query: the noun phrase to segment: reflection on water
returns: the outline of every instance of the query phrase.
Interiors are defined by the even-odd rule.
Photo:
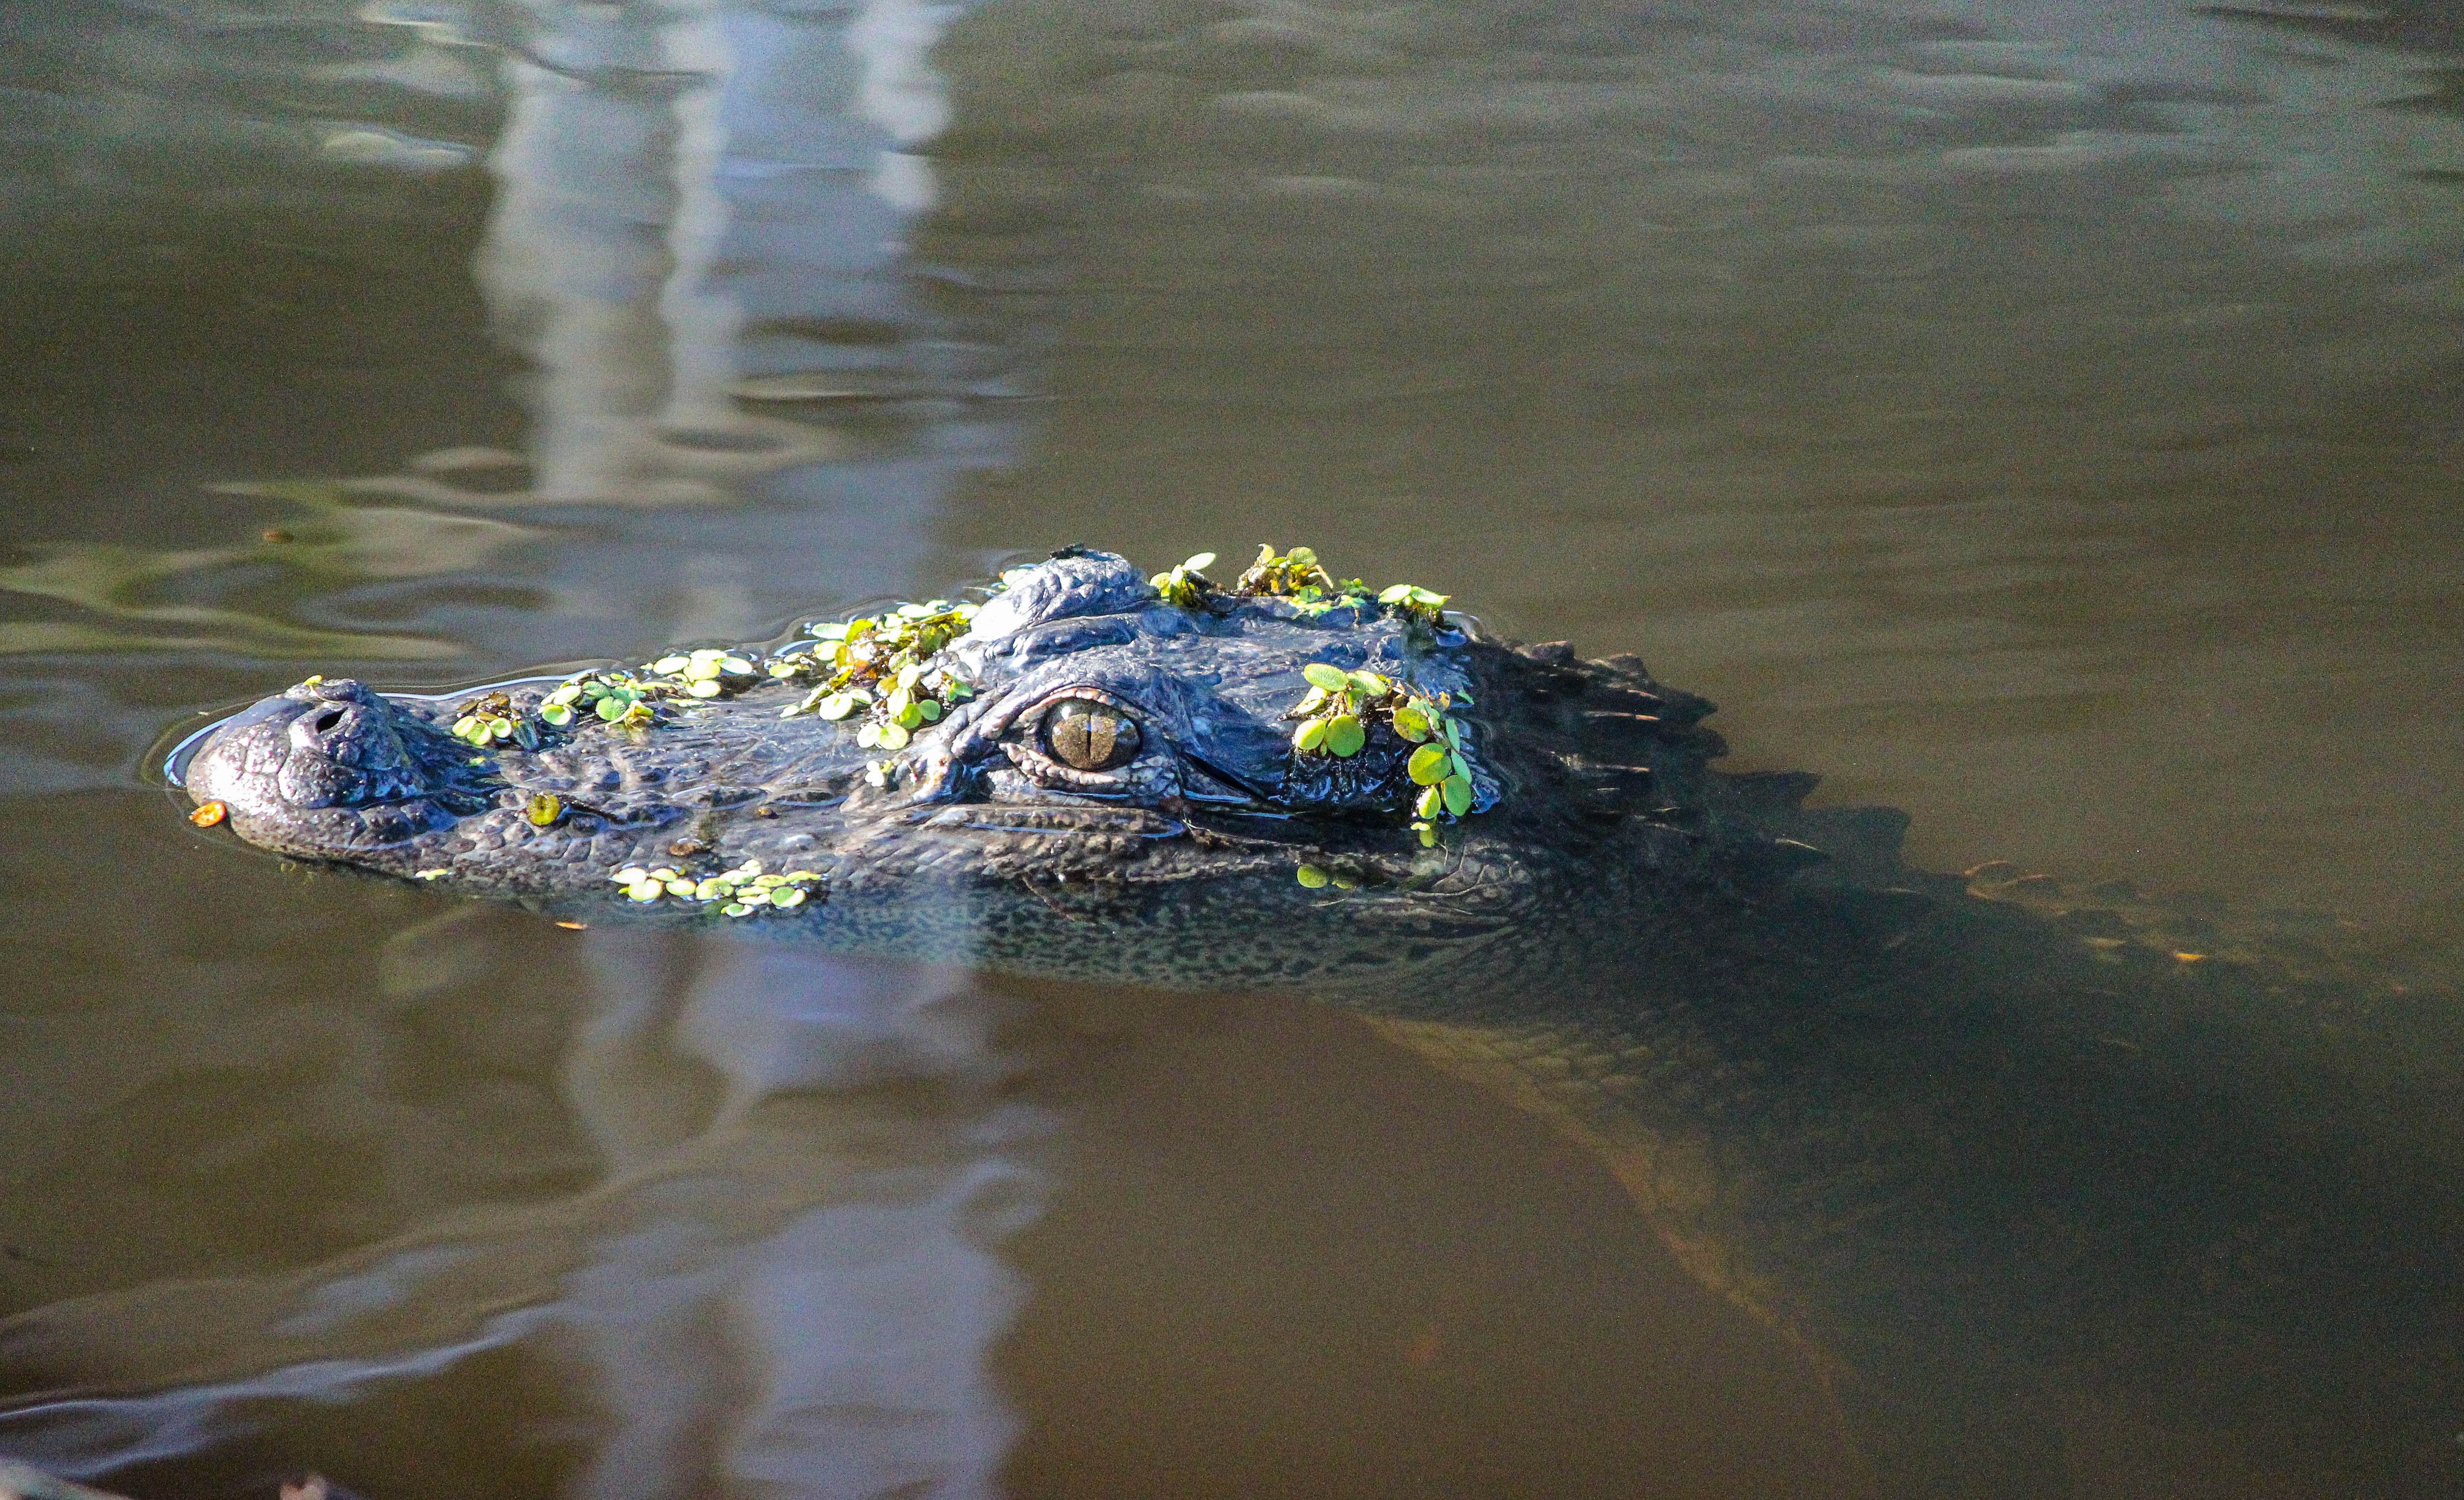
[[[1083,539],[1158,562],[1275,536],[1454,589],[1513,631],[1643,652],[1666,678],[1711,693],[1748,754],[1916,811],[1920,863],[1993,855],[2343,911],[2452,942],[2464,753],[2452,724],[2464,159],[2451,15],[2422,0],[2364,8],[2014,0],[1948,7],[1439,2],[1387,6],[396,3],[70,0],[0,22],[0,220],[10,251],[0,732],[19,993],[9,1002],[0,1447],[150,1493],[231,1492],[310,1461],[376,1494],[934,1489],[1034,1493],[1505,1492],[1849,1493],[1856,1469],[1808,1366],[1680,1278],[1598,1166],[1333,1017],[1060,990],[1006,1001],[979,978],[542,925],[188,844],[134,784],[139,754],[174,718],[306,669],[457,676],[754,635],[820,605],[939,590],[998,556]],[[2306,1493],[2215,1448],[2100,1414],[2069,1461],[2086,1493]]]
[[[212,593],[219,579],[244,589],[275,573],[288,594],[314,590],[323,604],[356,585],[469,572],[539,532],[502,521],[400,507],[347,504],[336,484],[311,483],[216,486],[222,493],[285,501],[288,524],[265,528],[253,546],[145,551],[106,543],[67,543],[34,547],[35,562],[0,569],[0,590],[72,604],[109,624],[43,620],[0,622],[0,651],[215,650],[251,656],[428,661],[458,654],[448,643],[408,636],[307,628],[275,617],[225,607],[164,602],[160,596],[182,588]]]
[[[508,1003],[507,976],[528,976],[551,954],[570,1027],[554,1062],[553,1082],[597,1167],[582,1190],[511,1205],[472,1205],[319,1265],[256,1275],[167,1279],[52,1303],[7,1325],[13,1376],[155,1393],[30,1401],[0,1422],[8,1449],[73,1473],[190,1457],[281,1419],[281,1403],[373,1400],[389,1383],[455,1379],[455,1367],[521,1344],[556,1397],[590,1413],[590,1457],[569,1483],[576,1492],[615,1496],[694,1492],[715,1483],[767,1483],[796,1493],[986,1493],[1014,1424],[985,1368],[1021,1289],[992,1249],[1038,1211],[1040,1113],[1001,1096],[1011,1064],[992,1044],[999,1003],[960,975],[858,966],[797,952],[592,932],[543,951],[528,924],[453,915],[446,932],[394,944],[386,959],[395,1001]],[[442,1151],[494,1150],[484,1109],[461,1119],[478,1137],[435,1141]],[[430,1127],[447,1129],[472,1085],[449,1084]],[[415,989],[399,976],[432,965],[446,982]],[[55,1237],[48,1253],[74,1264],[83,1247]],[[282,1117],[280,1099],[253,1108]]]
[[[320,85],[347,79],[426,96],[440,46],[466,71],[474,48],[502,58],[506,116],[486,161],[496,186],[475,279],[499,337],[530,359],[523,473],[473,463],[466,447],[408,455],[400,473],[355,475],[320,491],[321,520],[363,537],[362,545],[275,552],[195,546],[159,555],[99,544],[55,552],[11,573],[6,586],[184,630],[151,635],[52,618],[13,626],[21,651],[166,649],[370,661],[480,656],[499,664],[754,633],[821,600],[922,587],[941,498],[968,474],[1007,460],[1019,441],[1008,408],[1023,345],[1003,310],[960,288],[926,295],[907,250],[913,223],[933,204],[933,173],[906,148],[937,132],[947,116],[939,77],[923,60],[955,9],[884,3],[850,11],[779,14],[759,7],[698,6],[671,12],[599,7],[382,8],[375,19],[418,38],[407,55],[311,71]],[[426,641],[380,628],[343,638],[278,616],[343,604],[353,583],[407,577],[393,546],[424,523],[430,536],[416,570],[461,586],[371,599],[376,617],[426,625]],[[289,603],[253,611],[137,601],[147,585],[259,562],[290,565]],[[420,175],[441,164],[377,150],[383,130],[360,126],[317,147],[371,170]],[[297,499],[292,490],[231,476],[216,493]],[[528,528],[490,523],[457,512],[517,513],[549,505]],[[509,557],[480,536],[539,542]],[[382,502],[352,513],[325,502],[338,495]],[[601,518],[609,505],[641,512],[620,522]]]

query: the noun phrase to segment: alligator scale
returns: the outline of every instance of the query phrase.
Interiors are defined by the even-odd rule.
[[[385,695],[354,681],[311,679],[221,725],[186,770],[202,816],[266,849],[521,902],[570,919],[696,922],[865,951],[1179,988],[1287,988],[1354,1009],[1394,1040],[1549,1118],[1605,1160],[1690,1270],[1781,1331],[1825,1372],[1885,1494],[2070,1496],[2101,1412],[2186,1434],[2316,1494],[2464,1493],[2464,1157],[2445,1126],[2458,1054],[2448,991],[2353,959],[2037,882],[1925,874],[1900,863],[1898,812],[1803,806],[1812,776],[1723,773],[1708,702],[1655,682],[1637,660],[1492,641],[1424,590],[1339,585],[1298,549],[1219,587],[1192,563],[1152,579],[1115,556],[1075,549],[1008,575],[979,606],[920,605],[764,650],[709,651],[452,699]]]

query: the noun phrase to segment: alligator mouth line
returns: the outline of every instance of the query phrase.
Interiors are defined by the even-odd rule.
[[[914,827],[996,833],[1071,835],[1090,833],[1120,833],[1156,839],[1181,837],[1188,829],[1180,820],[1161,820],[1144,812],[1095,808],[989,806],[961,805],[938,809],[913,819]]]
[[[1270,805],[1276,800],[1246,779],[1227,770],[1211,759],[1183,747],[1183,755],[1193,764],[1214,778],[1244,794],[1252,804],[1262,806]]]

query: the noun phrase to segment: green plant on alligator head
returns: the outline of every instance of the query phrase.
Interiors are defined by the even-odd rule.
[[[714,698],[728,691],[741,691],[759,681],[759,674],[751,659],[723,649],[701,649],[665,656],[649,664],[645,671],[664,679],[671,689],[693,698]]]
[[[1155,574],[1150,580],[1163,603],[1186,609],[1201,608],[1215,585],[1203,576],[1202,569],[1213,564],[1217,555],[1212,552],[1201,552],[1189,558],[1167,572]]]
[[[1469,764],[1463,754],[1462,722],[1448,712],[1453,703],[1469,701],[1442,692],[1431,696],[1410,692],[1393,711],[1393,726],[1399,737],[1417,745],[1405,763],[1408,777],[1421,790],[1415,796],[1413,827],[1425,848],[1438,843],[1437,821],[1441,816],[1449,821],[1468,814],[1475,799]]]
[[[715,906],[723,916],[739,918],[765,911],[789,912],[818,893],[814,886],[824,878],[815,871],[797,870],[779,874],[766,873],[762,860],[747,859],[735,868],[698,874],[672,866],[627,867],[611,876],[631,901],[648,904],[670,896],[685,902]]]
[[[1415,746],[1406,761],[1406,774],[1418,789],[1411,801],[1412,827],[1425,848],[1437,845],[1441,821],[1450,822],[1471,812],[1475,796],[1469,762],[1463,752],[1463,724],[1449,710],[1469,700],[1445,692],[1428,694],[1373,672],[1351,672],[1324,663],[1312,663],[1302,669],[1310,690],[1286,717],[1299,720],[1291,739],[1295,755],[1356,756],[1367,742],[1369,725],[1382,718],[1401,739]]]
[[[1365,746],[1368,713],[1395,694],[1394,681],[1374,672],[1351,672],[1324,663],[1310,663],[1302,669],[1310,690],[1286,717],[1300,719],[1291,739],[1295,750],[1300,754],[1324,753],[1342,759],[1356,755]]]
[[[864,714],[857,739],[863,746],[894,752],[905,747],[917,728],[939,720],[950,707],[973,695],[973,689],[939,653],[970,629],[976,606],[937,600],[925,604],[905,604],[882,615],[810,626],[813,640],[773,655],[767,667],[772,676],[787,681],[805,675],[820,679],[804,699],[781,712],[782,717],[809,712],[833,722]]]
[[[1450,597],[1409,584],[1396,584],[1377,594],[1378,603],[1394,610],[1409,622],[1425,629],[1433,629],[1442,622],[1442,608]]]
[[[1288,553],[1277,554],[1271,544],[1264,544],[1255,562],[1240,578],[1231,592],[1240,597],[1287,599],[1309,614],[1321,614],[1338,607],[1366,606],[1370,599],[1365,585],[1359,579],[1337,582],[1326,571],[1311,547],[1294,546]]]
[[[572,729],[587,715],[617,728],[643,730],[704,701],[743,693],[766,681],[811,686],[781,717],[808,714],[828,721],[855,720],[859,744],[887,753],[867,767],[866,781],[876,788],[894,784],[900,774],[895,753],[976,692],[943,652],[971,630],[978,606],[934,599],[869,616],[809,625],[805,638],[781,650],[704,648],[670,653],[634,670],[596,670],[574,674],[525,713],[503,691],[492,691],[462,704],[451,733],[479,751],[511,741],[537,751],[550,731]],[[1370,671],[1312,662],[1304,668],[1309,692],[1291,711],[1293,754],[1349,760],[1362,754],[1381,722],[1411,748],[1405,762],[1409,823],[1425,848],[1437,845],[1441,826],[1469,814],[1477,801],[1461,721],[1450,710],[1470,700]],[[1207,611],[1217,599],[1279,599],[1312,616],[1337,609],[1381,610],[1404,623],[1417,651],[1437,648],[1448,596],[1404,583],[1374,595],[1357,580],[1335,581],[1307,545],[1280,554],[1269,543],[1230,590],[1204,577],[1216,555],[1201,552],[1149,579],[1160,602],[1177,608]],[[560,820],[565,808],[536,800],[528,814],[542,827]],[[1348,884],[1339,871],[1326,878],[1341,889]]]

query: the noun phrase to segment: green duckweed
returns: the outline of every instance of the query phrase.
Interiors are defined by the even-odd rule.
[[[568,728],[585,712],[605,723],[624,727],[647,727],[658,721],[660,702],[676,695],[679,690],[671,683],[639,677],[626,671],[595,671],[575,674],[546,695],[536,713],[542,722],[557,728]]]
[[[781,680],[815,679],[804,698],[781,711],[782,718],[808,713],[831,722],[863,717],[856,735],[862,747],[895,751],[905,748],[918,729],[940,720],[951,709],[974,695],[974,689],[940,653],[970,630],[977,606],[935,599],[924,604],[906,604],[882,615],[809,626],[810,641],[779,653],[768,662],[769,673]],[[891,783],[868,772],[868,783],[879,787]]]
[[[1441,623],[1443,607],[1450,597],[1410,584],[1397,584],[1381,591],[1376,597],[1379,604],[1393,609],[1410,621],[1426,628],[1433,628]]]
[[[759,859],[746,859],[734,868],[696,876],[671,867],[629,866],[614,871],[610,878],[629,900],[646,904],[671,897],[693,905],[715,906],[724,916],[741,917],[765,909],[792,910],[818,896],[822,874],[811,870],[792,870],[779,873],[768,872]]]
[[[1256,560],[1231,589],[1237,597],[1287,599],[1307,614],[1319,615],[1339,607],[1360,607],[1371,601],[1364,583],[1356,579],[1337,582],[1325,568],[1311,548],[1299,545],[1279,555],[1271,544],[1263,544]]]
[[[645,665],[641,672],[670,693],[696,699],[713,699],[732,692],[739,692],[763,680],[764,673],[749,658],[729,648],[700,648],[682,652],[672,652]]]
[[[1470,703],[1466,695],[1426,691],[1372,671],[1347,671],[1331,663],[1312,662],[1301,669],[1309,690],[1286,717],[1295,722],[1290,740],[1295,756],[1356,757],[1367,747],[1372,730],[1381,721],[1412,748],[1403,765],[1411,789],[1404,794],[1408,825],[1423,849],[1438,846],[1441,825],[1470,814],[1478,797],[1463,741],[1463,723],[1451,710]],[[1239,595],[1292,599],[1316,612],[1341,605],[1364,605],[1369,597],[1357,582],[1335,583],[1309,547],[1279,554],[1269,544],[1235,587]],[[1441,625],[1449,597],[1408,583],[1380,590],[1375,603],[1402,621],[1424,647]],[[1305,887],[1353,889],[1346,877],[1314,865],[1303,865],[1298,875]],[[1155,582],[1161,592],[1170,575],[1158,575]]]
[[[1202,575],[1202,570],[1217,562],[1217,555],[1211,552],[1201,552],[1189,558],[1167,572],[1155,575],[1149,581],[1164,603],[1182,608],[1195,609],[1202,607],[1207,595],[1214,590],[1214,585]]]
[[[1396,685],[1378,673],[1349,672],[1326,663],[1309,663],[1302,672],[1311,690],[1287,717],[1301,720],[1293,733],[1294,751],[1304,754],[1322,752],[1344,760],[1356,755],[1367,745],[1367,717],[1395,695]]]
[[[482,750],[514,739],[516,733],[516,716],[509,694],[499,691],[493,691],[461,704],[450,732],[454,738]]]

